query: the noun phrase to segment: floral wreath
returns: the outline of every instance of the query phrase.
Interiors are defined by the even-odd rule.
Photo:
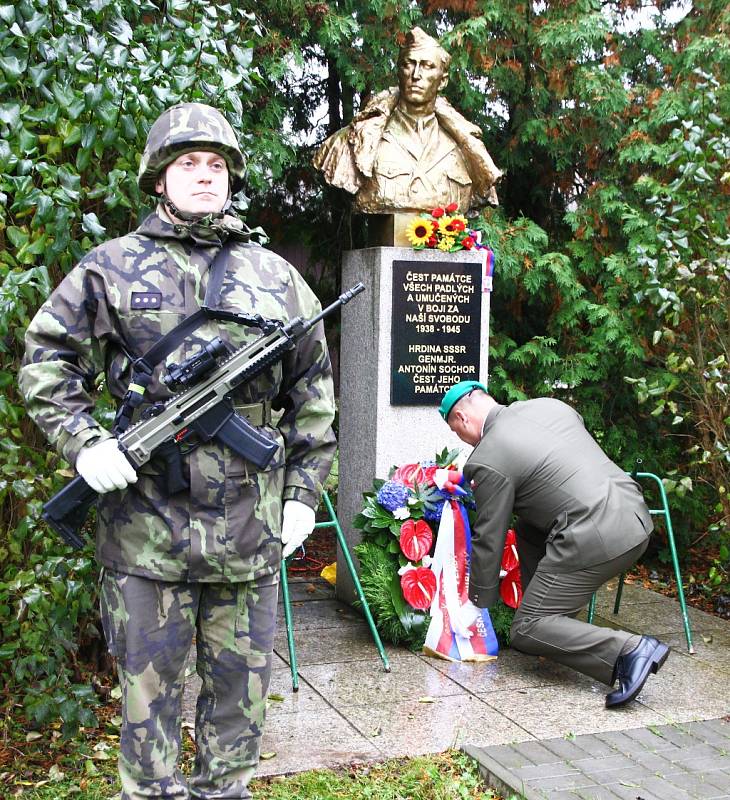
[[[362,531],[362,541],[355,548],[361,567],[362,588],[379,632],[388,642],[406,644],[410,648],[449,658],[435,647],[423,647],[433,636],[432,616],[440,614],[438,597],[442,584],[437,566],[443,542],[439,542],[440,531],[457,529],[461,526],[466,529],[467,549],[470,549],[470,525],[475,513],[475,504],[470,490],[462,485],[463,479],[454,462],[459,450],[449,452],[445,449],[432,461],[405,464],[391,469],[388,480],[375,479],[372,491],[364,493],[363,509],[354,519],[353,525]],[[522,596],[514,531],[508,531],[502,562],[500,593],[502,599],[486,615],[484,622],[493,632],[501,645],[508,645],[512,618]],[[481,621],[477,620],[479,631],[484,632]],[[480,660],[477,656],[460,660]]]

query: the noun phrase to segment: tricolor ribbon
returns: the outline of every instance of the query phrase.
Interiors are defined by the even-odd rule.
[[[495,256],[493,250],[483,245],[480,249],[482,254],[483,272],[482,292],[491,292],[493,287],[493,278],[495,263]]]
[[[424,646],[424,653],[454,661],[483,661],[497,657],[498,645],[487,609],[479,609],[468,600],[468,572],[471,547],[471,536],[466,509],[454,499],[444,503],[431,569],[436,577],[437,590],[433,598],[430,610],[431,619]]]

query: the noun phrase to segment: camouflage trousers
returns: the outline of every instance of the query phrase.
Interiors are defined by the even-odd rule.
[[[271,670],[278,587],[278,574],[241,584],[165,582],[104,570],[101,591],[102,621],[110,653],[116,657],[122,694],[122,719],[119,765],[123,800],[146,798],[204,798],[208,800],[251,798],[247,786],[257,766]],[[197,649],[197,671],[203,683],[197,702],[195,725],[197,753],[192,773],[187,780],[179,768],[182,702],[186,663],[194,637]]]

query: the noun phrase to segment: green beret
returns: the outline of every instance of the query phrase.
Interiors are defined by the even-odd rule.
[[[477,381],[464,381],[456,384],[449,389],[445,394],[439,408],[439,412],[445,421],[456,403],[466,395],[476,389],[480,389],[487,393],[487,388],[485,384]]]

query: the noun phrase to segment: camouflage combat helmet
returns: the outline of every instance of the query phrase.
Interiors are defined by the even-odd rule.
[[[245,160],[232,127],[217,109],[201,103],[184,103],[173,106],[162,113],[150,129],[140,164],[138,176],[138,185],[143,192],[157,197],[155,185],[161,171],[182,153],[194,150],[209,150],[223,156],[227,162],[232,194],[242,189],[245,166]]]

